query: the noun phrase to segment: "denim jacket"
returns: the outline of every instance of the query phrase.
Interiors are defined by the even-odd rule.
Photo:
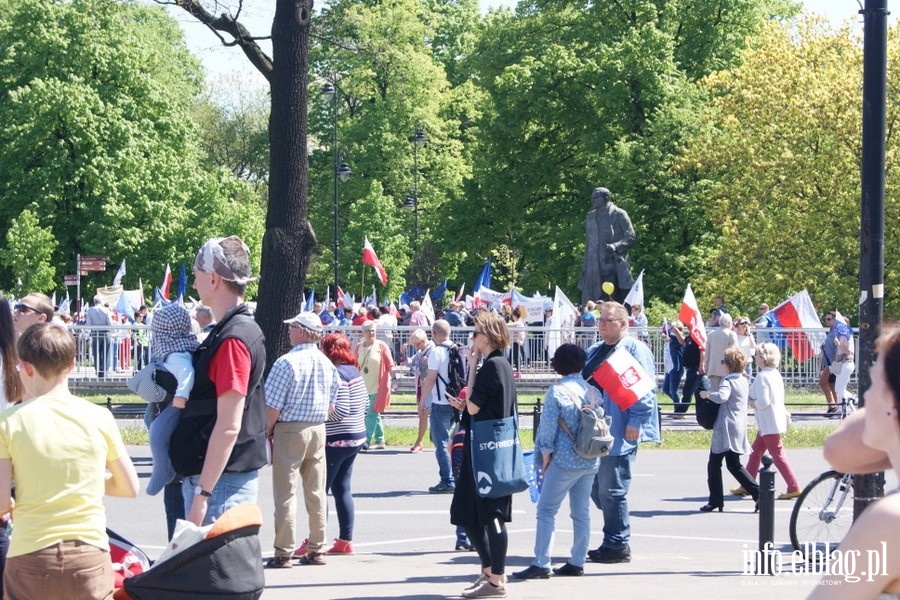
[[[551,455],[553,464],[567,471],[596,470],[599,465],[599,459],[583,459],[575,453],[573,441],[560,426],[557,420],[561,417],[573,434],[577,433],[580,422],[580,408],[583,404],[600,403],[600,393],[589,387],[577,372],[566,376],[547,390],[544,400],[544,407],[535,441],[535,450],[543,455]]]

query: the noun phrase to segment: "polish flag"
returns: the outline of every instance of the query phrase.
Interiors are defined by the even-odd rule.
[[[382,285],[386,284],[388,280],[387,274],[368,239],[366,236],[362,256],[362,262],[371,266],[376,270],[379,280]]]
[[[169,300],[171,284],[173,279],[169,264],[167,263],[163,281],[161,288],[161,294],[164,299]]]
[[[655,383],[638,362],[629,352],[618,347],[600,365],[591,375],[591,379],[608,394],[611,400],[623,411],[631,407],[643,397],[653,392]]]
[[[790,329],[821,329],[822,326],[808,291],[804,289],[772,310],[775,321],[774,327],[778,327]],[[817,349],[824,340],[822,335],[814,331],[789,332],[786,336],[794,356],[798,362],[804,362],[817,356]]]
[[[690,336],[701,350],[705,350],[707,338],[704,322],[690,285],[688,283],[684,296],[681,308],[678,314],[678,319],[690,329]]]
[[[346,307],[345,302],[346,297],[344,292],[340,286],[336,286],[336,303],[337,307],[341,307],[352,308],[350,307]]]

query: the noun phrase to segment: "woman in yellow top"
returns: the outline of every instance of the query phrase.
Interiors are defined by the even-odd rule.
[[[370,441],[377,450],[385,448],[384,430],[381,415],[390,405],[391,393],[391,373],[394,363],[390,348],[383,342],[376,339],[377,323],[373,321],[367,321],[362,325],[363,339],[356,349],[358,366],[363,378],[369,397],[369,405],[366,415],[366,442],[362,449],[368,449]]]
[[[135,498],[138,492],[138,479],[111,413],[104,408],[73,396],[68,389],[67,378],[74,365],[75,343],[69,331],[62,326],[50,323],[39,323],[28,328],[18,340],[19,372],[28,399],[0,415],[0,515],[13,511],[16,533],[12,538],[4,575],[4,598],[11,600],[45,598],[89,599],[93,600],[111,598],[113,593],[112,565],[110,560],[103,495]],[[12,474],[16,475],[16,500],[11,498]]]

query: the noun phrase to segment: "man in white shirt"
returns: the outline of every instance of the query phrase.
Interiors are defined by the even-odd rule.
[[[435,346],[428,354],[428,370],[422,385],[422,399],[430,399],[431,408],[430,419],[431,438],[435,448],[435,453],[439,468],[440,482],[429,488],[429,493],[452,493],[456,487],[452,472],[450,455],[448,447],[450,432],[457,417],[456,409],[451,406],[445,394],[446,384],[448,380],[450,336],[450,327],[446,320],[438,319],[432,327],[432,336]]]

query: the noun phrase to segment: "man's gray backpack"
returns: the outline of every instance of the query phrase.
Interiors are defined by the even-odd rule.
[[[562,418],[558,418],[558,424],[573,442],[576,454],[585,459],[601,458],[608,455],[614,442],[614,437],[610,434],[611,418],[605,415],[604,409],[600,406],[581,405],[580,410],[580,418],[578,430],[574,435]],[[563,386],[558,386],[572,399],[577,401],[574,395]]]

